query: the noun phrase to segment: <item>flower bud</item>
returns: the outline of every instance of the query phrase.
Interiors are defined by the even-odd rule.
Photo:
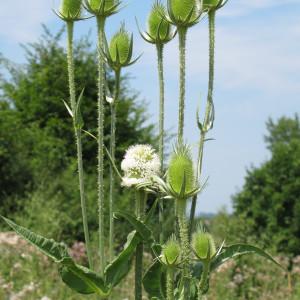
[[[174,266],[179,264],[180,262],[180,256],[181,250],[180,245],[176,239],[176,238],[173,234],[164,246],[163,244],[163,246],[161,260],[165,265],[170,266]]]
[[[107,17],[113,14],[117,13],[120,2],[121,1],[115,0],[85,0],[85,5],[87,10],[91,13],[97,16]]]
[[[171,32],[171,27],[170,23],[166,20],[164,16],[166,15],[166,10],[162,3],[158,2],[156,2],[153,6],[149,16],[148,19],[148,33],[151,38],[155,41],[167,42],[171,39],[173,35]]]
[[[59,13],[61,16],[67,19],[76,19],[80,17],[82,5],[82,1],[80,0],[62,0],[61,5],[61,7]]]
[[[146,183],[151,180],[151,177],[159,174],[160,170],[160,161],[158,156],[154,149],[149,145],[136,145],[130,147],[126,152],[125,156],[121,164],[121,168],[124,172],[124,175],[122,179],[122,185],[124,186],[131,187],[140,184]]]
[[[125,26],[123,24],[120,29],[112,38],[109,47],[109,51],[110,57],[113,63],[120,64],[120,66],[127,64],[131,60],[132,56],[132,38],[129,33],[125,30]]]
[[[177,145],[173,154],[170,161],[167,173],[167,181],[170,186],[175,193],[179,195],[182,194],[186,195],[192,192],[195,188],[195,177],[192,158],[189,146],[183,145]]]
[[[95,11],[101,10],[100,9],[103,1],[104,1],[104,11],[107,11],[113,7],[116,3],[115,2],[117,1],[113,0],[91,0],[89,2],[91,8]]]
[[[189,27],[197,23],[201,13],[199,0],[168,0],[168,8],[169,16],[170,18],[172,23],[178,26],[184,26]]]
[[[216,247],[212,235],[202,230],[198,231],[199,232],[194,233],[192,241],[192,247],[195,254],[200,260],[205,260],[213,258],[216,253]]]

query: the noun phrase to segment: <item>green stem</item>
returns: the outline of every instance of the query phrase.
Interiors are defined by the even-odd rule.
[[[186,200],[181,199],[177,199],[177,212],[178,214],[179,232],[180,237],[182,254],[183,266],[183,274],[182,272],[183,277],[184,295],[184,299],[189,299],[189,286],[190,274],[189,270],[190,258],[190,246],[188,234],[188,223],[186,217]]]
[[[142,300],[142,286],[143,264],[143,251],[144,247],[142,242],[137,245],[136,251],[135,266],[135,300]],[[143,219],[145,211],[146,196],[144,192],[140,190],[139,190],[137,191],[136,192],[136,215],[139,219]]]
[[[164,80],[163,57],[163,44],[156,44],[157,50],[158,69],[159,83],[160,92],[159,109],[159,155],[161,168],[160,172],[162,176],[163,175],[164,165],[164,113],[165,115],[164,108]],[[159,214],[160,236],[160,243],[163,243],[164,240],[163,227],[162,225],[164,221],[163,213],[164,209],[164,206],[163,199],[160,199],[159,204]]]
[[[81,202],[82,216],[84,232],[85,241],[88,260],[90,268],[93,268],[92,256],[91,249],[87,217],[86,202],[85,198],[84,181],[83,161],[82,156],[82,149],[81,130],[76,127],[75,119],[73,116],[73,121],[75,136],[77,151],[78,171],[80,196]],[[71,107],[74,117],[76,106],[76,97],[75,80],[74,69],[73,46],[73,38],[74,22],[70,20],[67,24],[67,53],[68,73],[70,100]]]
[[[103,178],[104,172],[104,114],[105,92],[105,69],[104,58],[100,50],[100,49],[104,47],[104,43],[105,35],[104,31],[105,23],[105,18],[99,16],[97,17],[98,33],[98,97],[98,199],[99,221],[99,245],[100,267],[100,273],[103,275],[104,270],[106,262],[105,263],[104,242],[104,182]]]
[[[167,300],[174,300],[174,268],[172,267],[168,267],[167,272]]]
[[[115,70],[115,91],[113,101],[111,105],[111,123],[110,146],[110,153],[113,161],[115,164],[115,158],[116,136],[116,114],[117,106],[119,98],[120,90],[120,70]],[[110,261],[112,261],[114,257],[114,220],[113,216],[114,208],[114,186],[115,180],[113,167],[110,163],[110,186],[109,205],[110,217],[109,240],[109,251]]]
[[[209,271],[210,265],[208,262],[204,262],[203,264],[203,268],[200,281],[199,283],[198,292],[198,300],[203,300],[203,296],[205,295],[205,290],[207,282],[207,279],[209,275]]]
[[[183,142],[184,129],[184,121],[185,99],[185,88],[186,82],[185,84],[186,63],[186,42],[187,28],[183,27],[179,27],[178,30],[179,41],[180,63],[180,87],[179,108],[179,114],[178,135],[178,140],[179,142]]]
[[[209,15],[209,73],[208,92],[206,108],[205,116],[203,124],[205,130],[201,134],[198,156],[198,167],[196,179],[197,183],[201,177],[202,170],[203,156],[204,147],[205,139],[207,131],[205,129],[208,125],[211,112],[213,104],[214,77],[215,49],[215,10],[211,10],[208,15]],[[197,195],[195,195],[192,201],[190,217],[190,223],[189,238],[193,230],[195,214],[196,210],[197,199]]]

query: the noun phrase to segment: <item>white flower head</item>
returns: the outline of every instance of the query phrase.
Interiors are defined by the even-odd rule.
[[[139,184],[144,183],[149,181],[153,175],[158,175],[160,171],[160,161],[158,156],[154,149],[151,145],[136,145],[129,147],[125,154],[124,158],[121,164],[121,168],[124,172],[122,183],[123,186],[131,187]]]

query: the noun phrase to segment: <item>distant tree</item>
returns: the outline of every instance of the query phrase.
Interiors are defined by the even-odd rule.
[[[44,26],[44,32],[39,41],[24,46],[26,54],[26,64],[18,65],[5,59],[0,54],[0,67],[4,70],[0,76],[0,170],[1,174],[0,185],[0,210],[13,211],[18,209],[18,205],[11,199],[15,197],[23,197],[26,193],[34,191],[46,182],[50,182],[61,176],[69,166],[74,166],[75,151],[72,122],[62,101],[68,102],[68,87],[65,49],[61,40],[64,30],[53,36]],[[146,104],[138,100],[138,93],[132,91],[129,86],[128,77],[122,77],[120,103],[118,107],[117,151],[116,155],[119,160],[128,146],[137,142],[142,143],[154,143],[153,125],[147,123]],[[95,134],[97,119],[97,62],[96,52],[92,47],[89,37],[85,37],[76,43],[75,50],[76,78],[79,87],[77,91],[78,95],[84,87],[84,94],[82,109],[86,129]],[[95,176],[97,146],[94,140],[87,136],[84,140],[84,164],[86,173]],[[110,120],[108,104],[107,105],[105,126],[107,143],[109,138]],[[113,91],[114,81],[108,69],[109,88]],[[72,176],[73,180],[77,182],[77,176]],[[75,167],[72,172],[77,172]]]
[[[293,118],[287,118],[283,117],[276,122],[270,119],[267,123],[268,134],[265,138],[267,146],[271,153],[271,158],[259,167],[253,167],[247,171],[245,182],[242,190],[233,197],[234,209],[236,215],[241,216],[258,239],[262,238],[271,243],[280,251],[295,254],[300,254],[300,124],[298,114]]]

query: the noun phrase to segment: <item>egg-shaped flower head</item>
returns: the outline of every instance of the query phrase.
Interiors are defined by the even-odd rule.
[[[216,254],[217,253],[215,243],[213,238],[212,235],[207,232],[201,227],[193,234],[192,241],[192,249],[197,258],[202,261],[209,260],[211,260]]]
[[[108,63],[112,69],[116,70],[120,70],[122,67],[126,67],[131,65],[135,63],[140,57],[140,56],[134,60],[132,60],[133,52],[133,36],[125,28],[125,24],[123,23],[120,28],[113,36],[109,44],[110,45],[106,45],[106,50],[104,54]]]
[[[82,0],[62,0],[61,3],[60,8],[58,12],[56,12],[58,16],[62,19],[66,21],[75,21],[81,19],[82,7]]]
[[[162,254],[160,257],[161,262],[165,265],[169,266],[170,267],[178,266],[181,262],[181,249],[180,245],[178,241],[174,235],[172,235],[167,242],[163,245],[162,250]]]
[[[190,27],[194,25],[198,22],[202,12],[201,2],[198,0],[168,0],[168,16],[167,18],[169,22],[177,26],[178,27]]]
[[[113,14],[117,13],[120,5],[120,1],[116,0],[85,0],[85,6],[87,10],[87,11],[96,16],[105,17],[107,17]]]
[[[123,160],[121,164],[121,168],[124,173],[122,180],[122,185],[128,187],[137,187],[138,185],[150,183],[152,179],[152,176],[157,176],[160,171],[160,161],[159,157],[154,149],[151,145],[135,145],[130,147],[126,152]]]
[[[155,44],[164,44],[168,42],[174,38],[176,31],[172,29],[172,25],[166,20],[166,16],[167,12],[165,6],[158,0],[157,0],[152,7],[151,11],[148,17],[147,23],[148,31],[141,34],[144,39],[148,42]]]
[[[195,181],[195,177],[194,166],[192,158],[191,151],[189,146],[184,144],[177,144],[171,157],[167,172],[167,184],[169,193],[176,199],[186,199],[192,196],[199,191],[199,187]]]

